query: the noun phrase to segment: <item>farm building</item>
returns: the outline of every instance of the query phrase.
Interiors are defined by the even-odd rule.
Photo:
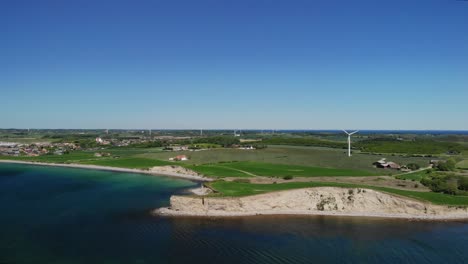
[[[391,169],[395,169],[399,170],[401,167],[400,165],[394,162],[388,161],[384,158],[378,161],[373,163],[373,165],[377,168],[382,168],[387,169],[387,168]]]
[[[188,160],[188,157],[185,155],[178,155],[178,156],[171,158],[168,160],[175,161],[184,161]]]
[[[430,160],[429,165],[430,163],[431,167],[436,167],[436,166],[440,164],[438,163],[444,162],[446,161],[440,160]]]

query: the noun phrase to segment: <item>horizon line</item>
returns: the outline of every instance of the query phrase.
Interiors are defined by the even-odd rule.
[[[259,131],[263,130],[268,131],[342,131],[344,128],[335,128],[331,129],[329,128],[320,129],[304,128],[0,128],[0,130],[104,130],[102,131],[109,130],[161,130],[172,131],[176,130],[183,131],[195,131],[204,130],[208,131],[210,130],[214,131],[235,130],[237,131],[241,130],[248,131]],[[468,133],[468,129],[371,129],[345,128],[349,130],[370,131],[467,131]]]

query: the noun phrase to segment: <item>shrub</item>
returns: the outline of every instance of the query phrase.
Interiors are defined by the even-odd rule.
[[[468,181],[466,177],[462,176],[457,176],[453,174],[442,174],[433,174],[430,176],[424,177],[421,181],[422,184],[428,187],[435,192],[440,192],[450,194],[459,194],[463,195],[468,187]]]
[[[414,163],[409,163],[408,165],[407,163],[407,168],[411,170],[416,170],[420,169],[420,166],[418,164]]]
[[[464,178],[463,176],[461,177],[460,178],[458,182],[458,187],[459,189],[464,191],[468,191],[468,177],[465,176]]]
[[[285,180],[289,180],[293,179],[293,176],[289,175],[287,175],[282,178]]]
[[[450,159],[444,162],[439,162],[436,167],[440,171],[453,171],[455,170],[455,166],[456,162],[452,159]]]

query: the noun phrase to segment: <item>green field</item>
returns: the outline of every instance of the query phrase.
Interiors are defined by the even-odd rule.
[[[230,163],[219,163],[215,165],[209,165],[190,166],[190,168],[207,176],[216,177],[238,177],[261,176],[279,177],[290,176],[303,177],[326,176],[373,176],[374,174],[366,171],[349,169],[343,169],[325,168],[293,165],[275,164],[256,162],[232,162]]]
[[[332,187],[355,188],[366,188],[389,193],[408,197],[436,204],[458,206],[468,206],[468,196],[458,196],[432,192],[420,192],[401,190],[383,187],[379,187],[366,185],[358,185],[345,183],[323,182],[295,182],[276,184],[256,184],[220,181],[209,183],[211,187],[225,196],[242,196],[260,194],[269,192],[302,188],[317,187]]]
[[[177,155],[184,154],[190,157],[190,160],[182,162],[185,164],[196,165],[214,164],[223,166],[226,164],[216,164],[220,162],[247,161],[274,164],[328,168],[367,171],[365,172],[382,175],[397,172],[390,170],[377,169],[373,167],[372,163],[382,158],[402,164],[416,163],[423,167],[427,166],[431,158],[394,156],[388,155],[381,155],[361,154],[357,153],[351,157],[347,156],[344,150],[327,148],[315,147],[289,146],[269,146],[265,149],[251,150],[229,149],[223,148],[192,152],[190,151],[168,152],[158,152],[138,154],[135,156],[153,159],[166,160]]]
[[[96,151],[97,152],[104,152],[111,153],[115,157],[95,157],[94,155],[95,151],[73,151],[68,154],[58,155],[44,155],[36,157],[31,157],[21,156],[17,157],[7,156],[0,156],[1,159],[28,161],[51,163],[70,163],[85,164],[116,167],[127,168],[137,168],[141,169],[148,168],[155,166],[172,165],[175,163],[152,159],[137,157],[136,155],[145,153],[161,151],[160,149],[106,149],[108,150]],[[116,155],[119,158],[115,158]]]
[[[420,181],[423,177],[427,176],[427,170],[421,170],[423,171],[419,171],[406,174],[400,175],[395,176],[395,178],[400,179],[411,180]]]
[[[365,140],[357,142],[354,146],[365,152],[386,153],[394,153],[417,154],[442,154],[448,151],[455,151],[460,152],[467,148],[466,147],[457,143],[449,142],[444,142],[424,139],[408,141],[402,140],[401,141],[393,139],[375,139],[371,140]]]
[[[152,167],[156,166],[173,165],[175,163],[163,161],[151,159],[139,158],[108,158],[104,159],[97,160],[83,161],[78,163],[94,165],[107,166],[125,168],[132,168],[143,169]]]
[[[372,166],[374,161],[387,156],[364,154],[356,154],[351,157],[347,157],[343,150],[317,147],[287,146],[270,146],[266,149],[248,150],[221,148],[199,151],[164,151],[160,148],[113,148],[89,151],[74,151],[69,154],[59,155],[45,155],[37,157],[22,157],[0,156],[1,159],[7,159],[56,163],[74,163],[121,167],[128,168],[147,168],[162,165],[178,165],[186,167],[208,176],[215,177],[246,177],[254,175],[283,177],[284,176],[354,176],[385,175],[397,172],[390,170],[377,169]],[[401,164],[416,163],[426,167],[430,158],[389,156],[387,159]],[[190,160],[181,162],[168,162],[169,158],[182,154],[189,156]],[[95,157],[94,152],[101,152],[110,153],[112,157]]]
[[[184,167],[195,171],[209,177],[219,178],[224,177],[250,177],[252,176],[248,174],[235,169],[232,169],[224,166],[214,165],[185,165]]]
[[[60,155],[44,155],[36,157],[31,157],[21,156],[17,157],[9,156],[0,156],[0,159],[9,160],[14,160],[31,161],[51,163],[77,163],[83,161],[97,159],[94,156],[94,152],[75,151],[68,154]]]
[[[458,168],[468,170],[468,159],[464,159],[466,160],[463,160],[457,163],[456,166]]]

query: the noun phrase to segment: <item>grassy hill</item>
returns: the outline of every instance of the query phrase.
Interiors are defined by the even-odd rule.
[[[458,196],[432,192],[420,192],[394,189],[390,188],[365,185],[360,185],[344,183],[326,182],[296,182],[277,184],[256,184],[233,182],[217,181],[209,184],[211,187],[216,190],[222,195],[227,196],[242,196],[258,194],[269,192],[302,188],[317,187],[333,187],[356,188],[366,188],[398,195],[433,203],[436,204],[458,206],[468,206],[468,196]]]

